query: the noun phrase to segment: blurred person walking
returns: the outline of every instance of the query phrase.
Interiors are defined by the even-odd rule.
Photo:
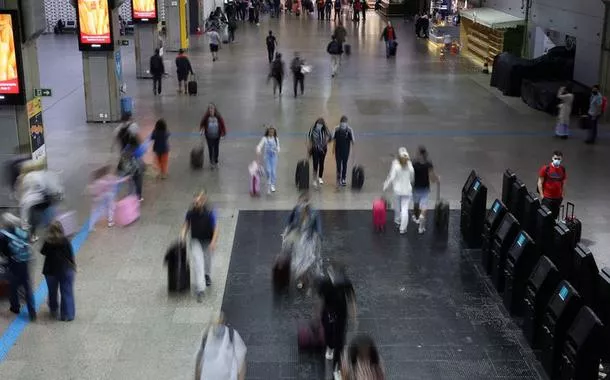
[[[407,149],[401,146],[398,151],[398,158],[392,162],[390,171],[383,187],[384,193],[391,185],[396,199],[395,202],[394,221],[399,227],[400,234],[406,234],[409,221],[409,208],[412,197],[412,184],[414,180],[414,169],[409,157]]]
[[[213,29],[211,29],[207,31],[207,35],[208,37],[210,50],[212,55],[213,61],[214,63],[218,58],[218,52],[220,47],[221,41],[221,37],[217,30]]]
[[[214,209],[207,204],[207,195],[204,189],[196,194],[191,207],[188,211],[181,232],[181,237],[183,241],[187,241],[187,236],[190,236],[190,241],[186,243],[190,245],[190,264],[194,274],[194,284],[198,302],[202,302],[205,289],[211,285],[211,277],[212,255],[216,249],[219,232],[216,213]]]
[[[8,266],[10,286],[10,311],[15,314],[19,314],[21,307],[19,297],[21,289],[25,300],[30,320],[32,321],[36,320],[36,313],[30,277],[29,266],[31,259],[31,247],[28,243],[29,237],[26,229],[21,228],[19,218],[9,213],[4,213],[2,217],[0,233],[0,252],[8,261]]]
[[[72,245],[65,235],[61,224],[56,221],[51,224],[48,231],[47,237],[44,242],[40,252],[45,258],[42,272],[46,280],[48,291],[48,304],[51,315],[55,318],[59,317],[61,321],[72,321],[75,317],[74,280],[75,276],[76,266]],[[60,301],[58,304],[58,290],[60,297]]]
[[[395,54],[396,44],[396,32],[390,21],[388,21],[386,26],[383,30],[381,34],[381,39],[385,42],[386,50],[386,58],[388,58],[394,54]]]
[[[333,152],[335,156],[337,177],[337,187],[346,185],[347,166],[350,154],[351,148],[354,144],[354,133],[352,129],[349,125],[347,116],[345,115],[341,117],[339,125],[335,129],[331,139],[334,143],[333,148]]]
[[[162,90],[162,78],[165,73],[165,69],[163,59],[160,54],[160,49],[156,48],[153,56],[151,56],[149,66],[149,71],[153,78],[153,93],[155,96],[161,94]]]
[[[419,210],[419,215],[414,211],[412,219],[415,223],[419,225],[418,229],[418,233],[423,234],[426,229],[426,212],[428,207],[430,192],[430,182],[434,182],[438,181],[438,178],[434,172],[432,162],[429,160],[428,153],[425,147],[421,146],[418,149],[418,154],[416,158],[412,163],[414,171],[413,188],[413,196],[414,210]]]
[[[274,36],[272,31],[270,30],[267,37],[266,38],[266,45],[268,56],[269,64],[273,61],[274,57],[274,53],[278,45],[278,42],[276,37]]]
[[[207,143],[210,163],[212,170],[218,167],[219,161],[219,147],[220,139],[226,135],[226,128],[224,119],[217,110],[216,105],[212,103],[210,103],[207,110],[200,123],[200,134],[205,138]]]
[[[555,129],[555,135],[560,138],[567,139],[569,135],[569,128],[570,120],[574,98],[574,96],[572,93],[571,86],[564,87],[562,86],[559,90],[557,96],[559,100],[558,109],[558,116],[557,123]]]
[[[184,50],[180,49],[175,61],[176,68],[177,72],[178,84],[178,93],[180,94],[182,93],[187,94],[188,92],[187,86],[188,78],[189,74],[194,76],[194,74],[189,58],[185,54]]]
[[[256,150],[257,154],[263,158],[265,165],[265,171],[268,182],[268,186],[267,193],[269,194],[276,191],[277,169],[277,164],[280,147],[276,129],[273,127],[268,127],[265,131],[264,135],[257,146]]]
[[[273,95],[275,96],[277,90],[279,89],[279,94],[282,95],[283,82],[285,74],[285,66],[281,53],[275,53],[275,58],[271,64],[270,74],[269,75],[269,79],[273,80]]]
[[[342,358],[340,379],[345,380],[385,380],[385,373],[379,352],[372,338],[368,335],[360,334],[352,339],[345,353]]]
[[[153,149],[159,170],[159,178],[163,179],[167,178],[168,173],[169,153],[169,140],[170,134],[167,129],[167,122],[161,117],[156,123],[153,131],[151,135],[151,139],[153,142]]]
[[[138,124],[134,121],[131,113],[124,113],[122,116],[122,121],[120,125],[116,128],[114,132],[115,138],[111,147],[111,151],[113,151],[116,144],[119,144],[121,153],[128,146],[138,147],[142,142],[139,136],[139,128]]]
[[[143,200],[143,178],[145,165],[138,153],[138,147],[127,146],[121,153],[121,155],[117,169],[120,175],[129,177],[132,181],[132,190],[131,192],[136,194],[141,203]]]
[[[592,86],[592,91],[589,102],[589,109],[587,114],[588,120],[587,126],[588,130],[587,138],[584,143],[590,144],[594,144],[597,138],[598,120],[605,110],[605,103],[604,98],[601,94],[599,85]]]
[[[323,178],[325,159],[328,148],[328,144],[331,140],[332,136],[323,118],[318,118],[309,131],[307,137],[307,147],[309,155],[312,157],[313,165],[313,178],[314,176],[313,185],[315,186],[324,184]]]
[[[89,220],[89,231],[93,231],[96,223],[101,216],[105,215],[108,227],[114,227],[115,198],[118,192],[118,184],[132,179],[128,176],[121,178],[114,174],[111,166],[107,165],[93,172],[90,184],[87,189],[92,196],[91,212]]]
[[[301,97],[304,93],[304,88],[305,70],[306,72],[305,65],[305,61],[301,58],[299,53],[295,51],[295,55],[291,63],[291,70],[293,74],[293,79],[294,97],[297,98],[297,89],[300,84],[300,91]]]
[[[340,62],[340,58],[343,52],[342,49],[342,44],[335,38],[337,37],[333,35],[331,40],[326,49],[331,58],[331,77],[335,78]]]

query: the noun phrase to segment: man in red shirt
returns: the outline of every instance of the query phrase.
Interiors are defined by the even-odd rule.
[[[381,36],[381,40],[385,41],[386,47],[386,58],[390,57],[395,49],[396,39],[396,35],[395,30],[392,25],[390,21],[388,21],[386,26],[383,30]]]
[[[542,200],[542,204],[547,206],[552,212],[553,218],[557,218],[564,195],[564,188],[567,176],[565,167],[561,165],[563,157],[562,151],[554,151],[551,163],[543,166],[539,171],[538,176],[538,191]]]

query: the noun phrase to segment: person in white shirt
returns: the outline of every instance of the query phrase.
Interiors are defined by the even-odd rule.
[[[574,97],[572,93],[571,88],[562,86],[558,91],[557,96],[560,102],[558,106],[558,118],[555,132],[556,136],[563,139],[567,139],[569,135],[569,129],[570,119]]]
[[[207,33],[209,41],[210,50],[212,54],[213,61],[216,61],[218,58],[218,52],[221,41],[221,39],[220,34],[214,29],[210,29]]]
[[[399,230],[401,234],[406,233],[409,219],[409,208],[412,197],[412,184],[414,180],[414,170],[407,149],[401,146],[398,151],[398,158],[393,161],[387,178],[383,186],[383,191],[386,191],[391,185],[396,199],[394,216],[396,225],[399,225]]]
[[[268,181],[268,188],[267,193],[276,192],[276,183],[277,161],[280,150],[280,146],[276,129],[272,127],[268,127],[265,131],[265,133],[256,148],[257,154],[263,158],[265,165],[265,170]]]

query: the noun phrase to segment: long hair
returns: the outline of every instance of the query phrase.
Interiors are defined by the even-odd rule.
[[[56,221],[52,222],[48,228],[47,241],[51,243],[56,243],[54,244],[60,243],[66,238],[64,232],[63,228],[60,222]]]
[[[369,364],[377,368],[379,368],[381,364],[380,361],[380,356],[376,346],[372,338],[365,334],[360,334],[355,337],[351,342],[348,349],[348,358],[351,365],[354,366],[357,364],[358,360],[362,360],[359,356],[359,351],[362,349],[367,349],[369,353]]]
[[[167,125],[166,121],[162,118],[159,118],[161,119],[158,119],[155,125],[154,130],[156,132],[162,133],[166,133],[167,129]]]

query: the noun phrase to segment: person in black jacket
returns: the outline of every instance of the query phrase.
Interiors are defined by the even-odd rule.
[[[160,95],[162,90],[162,77],[165,73],[165,70],[163,60],[160,54],[160,49],[155,49],[155,53],[150,59],[150,66],[149,71],[153,78],[153,95]]]
[[[175,60],[178,82],[178,94],[183,93],[187,94],[187,83],[189,74],[194,75],[190,61],[184,53],[184,49],[180,49],[178,55]]]
[[[40,252],[45,258],[42,272],[45,277],[48,289],[48,304],[52,317],[57,318],[59,305],[59,316],[62,321],[72,321],[75,317],[74,286],[75,271],[76,267],[72,245],[65,235],[61,224],[56,221],[50,225],[47,238],[44,243]],[[61,299],[58,306],[58,289]]]
[[[275,58],[272,63],[270,72],[269,79],[273,80],[273,91],[274,97],[279,88],[279,94],[282,95],[282,90],[283,80],[285,73],[285,66],[282,57],[281,53],[275,53]]]
[[[304,60],[300,56],[299,52],[295,52],[295,56],[291,64],[291,70],[293,74],[294,96],[296,99],[297,95],[297,89],[300,84],[300,92],[302,96],[304,92],[304,84],[305,74],[303,68],[305,64]]]

